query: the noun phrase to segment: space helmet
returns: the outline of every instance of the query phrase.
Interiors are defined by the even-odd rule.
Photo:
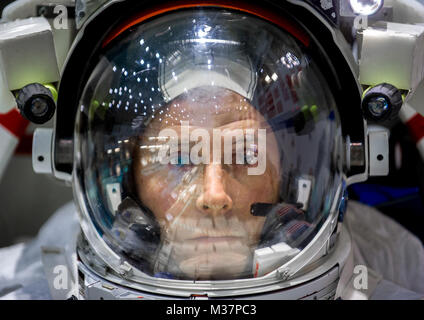
[[[260,6],[249,2],[162,3],[143,6],[131,1],[109,1],[86,22],[81,36],[65,68],[58,105],[75,105],[67,109],[58,107],[56,145],[67,135],[73,137],[73,162],[55,163],[57,171],[68,172],[71,176],[81,219],[80,260],[102,277],[135,289],[174,296],[184,296],[206,292],[210,295],[240,295],[292,286],[290,280],[325,263],[337,241],[337,227],[348,179],[366,172],[365,155],[352,164],[347,150],[351,145],[364,143],[364,123],[360,110],[361,93],[352,68],[331,24],[310,5],[295,1],[269,2]],[[116,15],[122,17],[103,30],[99,27]],[[87,64],[77,67],[84,58]]]

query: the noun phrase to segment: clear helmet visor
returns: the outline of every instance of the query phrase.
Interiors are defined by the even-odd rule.
[[[220,9],[177,11],[138,25],[121,35],[106,47],[85,88],[78,110],[76,132],[79,173],[89,218],[106,244],[123,259],[149,276],[189,280],[218,280],[257,277],[270,272],[292,259],[311,242],[328,216],[342,178],[339,142],[341,134],[339,117],[330,88],[305,46],[289,33],[266,21],[248,14]]]

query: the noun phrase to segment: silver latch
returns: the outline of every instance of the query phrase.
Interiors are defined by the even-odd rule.
[[[374,125],[368,126],[369,159],[369,176],[385,176],[389,174],[389,144],[390,130],[382,126]]]
[[[53,133],[53,129],[43,128],[37,128],[34,133],[33,137],[32,156],[32,161],[34,172],[40,174],[52,174],[52,162],[51,153]]]

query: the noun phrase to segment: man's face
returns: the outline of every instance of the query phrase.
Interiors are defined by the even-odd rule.
[[[161,251],[159,257],[167,272],[176,273],[183,278],[202,280],[227,279],[251,275],[251,258],[253,250],[257,247],[265,217],[256,217],[251,214],[251,205],[255,203],[274,203],[278,200],[279,180],[280,175],[279,152],[274,134],[262,116],[241,96],[231,91],[222,89],[208,89],[192,90],[176,99],[157,112],[140,139],[136,154],[135,168],[135,179],[139,198],[144,205],[151,210],[161,227]],[[243,146],[243,155],[252,154],[263,160],[262,167],[258,174],[249,174],[249,168],[259,167],[261,160],[254,164],[236,164],[236,140],[232,140],[232,164],[228,163],[228,150],[224,146],[225,136],[232,132],[246,133],[248,129],[255,134],[255,143]],[[196,149],[204,161],[197,163],[180,161],[183,157],[183,142],[188,132],[193,133],[197,128],[202,130],[197,132],[209,133],[210,139],[205,139],[202,149]],[[158,149],[171,140],[162,135],[167,128],[175,131],[178,141],[178,162],[161,163]],[[266,136],[266,141],[258,139],[260,131]],[[218,144],[222,145],[218,160],[216,149]],[[217,132],[223,134],[219,139],[212,139]],[[190,141],[190,150],[196,142],[197,141]],[[257,144],[265,142],[266,148]],[[258,155],[258,150],[264,154]]]

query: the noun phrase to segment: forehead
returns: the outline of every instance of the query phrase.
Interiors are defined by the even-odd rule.
[[[247,99],[236,93],[226,89],[210,87],[204,87],[189,91],[178,97],[156,113],[154,117],[147,127],[147,135],[155,133],[167,127],[180,126],[182,121],[188,121],[191,126],[210,128],[218,128],[237,123],[247,125],[245,120],[253,120],[247,123],[265,123],[264,119],[258,111],[251,105]]]

